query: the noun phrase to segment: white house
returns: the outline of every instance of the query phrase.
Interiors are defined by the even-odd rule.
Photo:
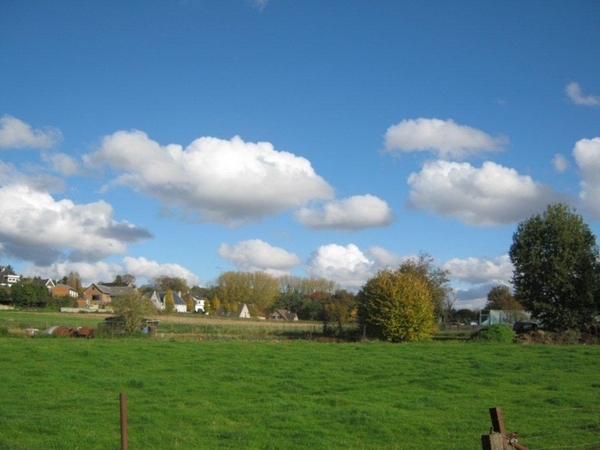
[[[190,293],[188,292],[182,296],[183,299],[188,305],[193,304],[193,311],[196,312],[206,312],[206,300],[204,299],[200,299],[195,297]]]
[[[150,299],[153,303],[157,309],[162,311],[166,309],[166,305],[165,302],[167,293],[154,291]],[[187,312],[187,304],[177,292],[171,291],[173,297],[174,307],[174,312],[183,313]]]
[[[5,267],[0,267],[0,285],[5,286],[10,286],[19,282],[21,276],[13,274],[9,273]]]
[[[276,310],[271,314],[270,318],[271,320],[292,321],[298,321],[298,317],[296,313],[279,309],[281,310]]]
[[[248,307],[246,303],[240,303],[237,310],[235,314],[235,317],[242,318],[251,318],[251,316]]]

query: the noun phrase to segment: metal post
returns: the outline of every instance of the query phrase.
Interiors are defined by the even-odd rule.
[[[126,393],[120,393],[120,408],[121,430],[121,450],[128,450],[127,435],[127,423],[126,400]]]

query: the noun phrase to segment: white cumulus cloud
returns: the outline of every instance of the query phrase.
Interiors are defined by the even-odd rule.
[[[25,268],[23,272],[24,276],[58,279],[68,275],[72,272],[78,273],[81,278],[84,287],[88,286],[93,283],[104,282],[111,282],[118,275],[129,274],[135,276],[138,286],[145,280],[149,282],[154,279],[163,276],[183,278],[190,288],[199,284],[199,278],[181,265],[172,263],[161,263],[141,257],[137,258],[125,257],[122,263],[115,262],[109,263],[103,261],[91,262],[77,262],[67,261],[55,262],[48,266],[41,266],[31,265]]]
[[[557,172],[562,173],[566,171],[568,169],[569,165],[568,161],[564,155],[560,154],[556,154],[552,161],[554,167]]]
[[[20,259],[33,262],[39,265],[48,265],[65,257],[72,261],[98,261],[109,255],[122,254],[127,251],[126,243],[135,242],[152,237],[148,231],[127,222],[118,222],[114,220],[112,206],[103,201],[88,204],[78,205],[67,199],[57,201],[49,193],[35,190],[28,186],[20,184],[14,184],[0,187],[0,218],[0,241],[3,247],[3,252]]]
[[[508,143],[507,138],[502,136],[498,137],[493,137],[482,131],[468,126],[456,124],[452,119],[447,120],[419,118],[415,120],[403,120],[399,124],[389,127],[385,135],[385,149],[389,152],[402,151],[400,152],[429,151],[435,153],[441,158],[462,158],[479,153],[502,150]]]
[[[28,124],[16,118],[9,115],[3,115],[0,119],[0,148],[48,148],[52,147],[62,140],[62,134],[58,129],[51,127],[45,127],[41,129],[34,129]]]
[[[138,278],[145,278],[149,281],[157,278],[163,276],[178,278],[183,278],[189,287],[199,285],[200,281],[198,277],[186,268],[176,263],[159,263],[153,260],[149,260],[143,257],[135,258],[127,256],[123,259],[124,272],[132,275]]]
[[[49,162],[53,171],[66,176],[77,175],[83,174],[83,172],[77,161],[69,155],[62,153],[43,153],[42,158],[44,161]]]
[[[221,258],[228,261],[236,267],[244,271],[263,271],[277,275],[289,273],[290,269],[301,264],[301,260],[296,254],[279,247],[274,247],[267,243],[259,239],[240,241],[234,246],[224,243],[219,246],[218,253]]]
[[[505,285],[509,286],[513,273],[513,267],[508,254],[493,258],[477,258],[473,257],[462,259],[455,258],[448,261],[441,267],[450,272],[450,277],[466,285],[466,289],[456,289],[457,301],[454,306],[456,309],[465,308],[475,309],[476,308],[483,308],[487,300],[487,295],[494,286],[501,285]]]
[[[600,106],[600,96],[590,95],[584,95],[580,86],[577,82],[573,82],[568,84],[566,88],[566,92],[568,96],[574,103],[578,105],[593,106]]]
[[[371,259],[374,263],[374,267],[378,270],[384,268],[396,268],[402,264],[405,261],[412,257],[410,256],[401,256],[387,250],[379,246],[373,246],[366,250],[365,251],[365,255]],[[412,256],[414,258],[417,256]]]
[[[575,146],[573,152],[574,157],[582,175],[583,179],[580,184],[581,189],[580,194],[580,198],[586,208],[590,210],[595,218],[600,218],[600,136],[592,139],[583,139],[578,141]]]
[[[395,220],[395,216],[391,209],[386,202],[375,196],[371,195],[364,195],[360,196],[355,196],[339,201],[333,201],[325,204],[322,211],[306,208],[302,208],[296,212],[294,216],[296,220],[305,226],[312,229],[332,229],[350,231],[354,231],[366,228],[387,226]]]
[[[377,268],[374,261],[368,259],[366,255],[354,244],[343,246],[335,244],[322,245],[312,253],[307,265],[307,272],[310,276],[326,278],[333,281],[346,288],[353,289],[359,289],[370,278],[376,273]]]
[[[535,181],[529,176],[520,175],[517,171],[491,162],[485,162],[480,169],[468,163],[450,162],[439,160],[426,163],[420,173],[412,173],[407,180],[411,190],[409,200],[409,206],[416,209],[429,210],[443,217],[453,217],[469,225],[490,226],[510,223],[521,220],[545,208],[547,204],[561,201],[568,202],[569,198],[556,192],[553,187]]]
[[[275,150],[272,144],[266,142],[248,143],[237,137],[228,140],[206,137],[196,139],[186,149],[174,144],[163,146],[152,140],[142,131],[120,131],[105,137],[98,151],[84,156],[84,162],[91,166],[107,165],[117,172],[122,172],[113,183],[125,185],[159,199],[168,208],[178,210],[189,218],[201,222],[213,222],[229,226],[234,226],[259,221],[264,217],[300,207],[312,200],[327,200],[333,198],[333,189],[324,179],[317,175],[308,160],[287,152]]]
[[[59,279],[70,274],[71,272],[79,274],[84,288],[91,284],[101,282],[111,282],[118,274],[124,274],[122,266],[117,263],[109,263],[102,261],[92,263],[86,262],[80,262],[62,261],[60,262],[55,262],[47,266],[41,266],[31,265],[26,267],[23,272],[23,276],[32,277],[38,276],[44,278]]]
[[[39,174],[32,176],[23,173],[18,170],[11,164],[0,161],[0,185],[25,185],[30,187],[34,190],[40,191],[57,192],[63,191],[65,187],[64,181],[57,177],[46,174]]]
[[[455,258],[448,261],[441,267],[449,271],[451,277],[475,285],[481,285],[508,284],[513,274],[513,267],[511,262],[509,256],[506,254],[499,257],[490,259],[476,258],[473,257],[465,259],[461,259]]]

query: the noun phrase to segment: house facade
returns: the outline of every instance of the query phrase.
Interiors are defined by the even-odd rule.
[[[172,291],[171,292],[173,298],[174,308],[174,312],[183,313],[188,312],[188,305],[186,301],[181,297],[180,293]],[[154,291],[150,299],[153,303],[156,308],[160,311],[166,310],[166,300],[167,292],[160,292]]]
[[[0,267],[0,285],[3,286],[10,286],[19,282],[20,278],[20,277],[21,276],[10,273],[9,272],[6,268],[7,267]]]
[[[54,287],[56,286],[53,280],[48,278],[48,279],[35,278],[32,283],[36,285],[45,286],[52,295]]]
[[[206,312],[206,300],[197,298],[193,296],[190,292],[187,293],[182,295],[183,300],[187,303],[188,307],[188,311],[199,312]]]
[[[235,317],[242,318],[251,318],[250,312],[248,307],[246,303],[241,303],[240,305],[239,303],[237,310],[235,314]]]
[[[87,305],[103,305],[111,303],[114,300],[135,293],[136,289],[130,286],[109,286],[98,283],[99,284],[93,284],[84,290],[83,297]]]
[[[77,298],[78,296],[78,292],[72,287],[68,285],[62,284],[57,284],[52,290],[52,296],[55,297],[66,297]]]
[[[276,310],[268,317],[272,320],[291,321],[298,321],[298,317],[296,313],[284,310],[278,309],[280,310]]]

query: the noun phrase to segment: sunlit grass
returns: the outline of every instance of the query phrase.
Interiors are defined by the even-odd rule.
[[[371,449],[481,449],[480,436],[490,430],[489,407],[502,407],[507,429],[521,431],[521,442],[532,450],[577,442],[584,444],[600,441],[600,419],[597,406],[600,395],[600,348],[583,346],[557,347],[470,344],[451,342],[396,345],[370,342],[362,344],[322,344],[305,341],[250,342],[238,340],[226,341],[31,339],[0,339],[0,373],[3,397],[0,407],[0,448],[14,449],[119,448],[119,392],[128,394],[129,448],[317,449],[342,448]],[[598,448],[598,444],[580,448]]]

